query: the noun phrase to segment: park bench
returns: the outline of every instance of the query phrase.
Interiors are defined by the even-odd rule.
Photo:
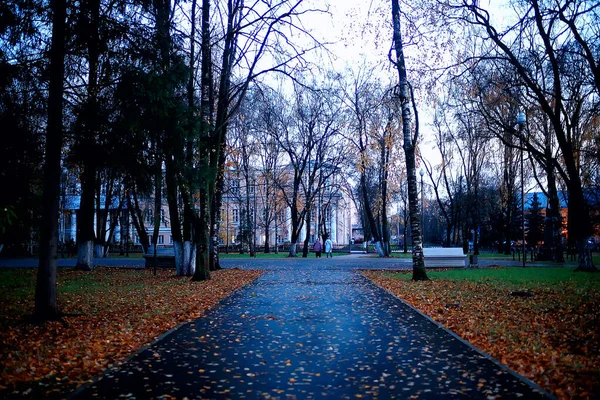
[[[156,266],[154,263],[155,259],[154,254],[154,247],[151,245],[148,250],[143,256],[145,260],[145,267],[148,268],[152,267],[175,268],[175,253],[173,247],[158,247],[156,251]]]
[[[467,256],[463,252],[463,248],[424,248],[424,257],[425,267],[460,267],[464,268],[466,265]]]

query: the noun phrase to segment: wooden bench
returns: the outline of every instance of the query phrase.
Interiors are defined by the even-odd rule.
[[[175,253],[173,247],[158,247],[156,253],[156,259],[154,255],[154,249],[152,245],[151,245],[148,250],[143,256],[145,260],[145,268],[157,267],[170,268],[175,268]],[[155,260],[156,260],[156,265],[154,264]]]
[[[425,267],[458,267],[465,268],[467,259],[467,256],[463,252],[463,248],[424,248],[424,257]]]

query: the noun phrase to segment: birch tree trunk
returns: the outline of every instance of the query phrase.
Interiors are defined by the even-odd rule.
[[[196,248],[192,241],[193,208],[191,208],[191,199],[187,199],[184,192],[182,195],[184,199],[183,222],[183,234],[182,238],[183,244],[183,257],[181,269],[182,276],[193,276],[195,269],[195,252]],[[190,45],[189,74],[189,78],[187,91],[188,101],[188,107],[190,111],[196,111],[194,98],[195,70],[195,51],[196,18],[197,0],[192,0],[191,9]],[[193,164],[193,139],[197,126],[194,124],[190,124],[191,133],[186,144],[185,153],[185,164],[188,169]]]
[[[428,280],[424,264],[422,241],[421,221],[418,200],[418,191],[416,174],[415,151],[415,147],[418,137],[418,132],[412,138],[411,131],[411,123],[410,104],[407,75],[406,71],[401,33],[399,0],[392,0],[393,38],[396,60],[396,65],[399,76],[399,99],[401,103],[402,117],[402,126],[404,142],[403,147],[405,153],[407,172],[409,207],[413,248],[412,250],[413,266],[413,274],[412,279],[415,281]]]

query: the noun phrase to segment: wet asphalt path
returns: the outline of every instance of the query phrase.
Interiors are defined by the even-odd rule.
[[[402,398],[504,398],[544,398],[544,394],[438,326],[398,299],[372,284],[355,270],[366,259],[358,257],[332,259],[259,260],[245,263],[238,260],[225,260],[225,266],[264,268],[268,271],[252,284],[230,296],[203,317],[181,327],[132,357],[122,366],[107,372],[97,381],[77,390],[71,398],[155,398],[169,395],[177,398],[238,399]]]

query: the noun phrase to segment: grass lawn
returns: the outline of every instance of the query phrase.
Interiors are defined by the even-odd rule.
[[[364,275],[420,310],[520,374],[532,380],[560,398],[592,398],[600,393],[600,273],[581,273],[569,268],[490,268],[428,271],[429,282],[411,282],[411,273],[393,273],[378,271],[364,271]],[[528,292],[530,297],[514,296],[513,292]]]
[[[51,322],[40,326],[31,324],[26,320],[32,313],[37,268],[0,269],[0,370],[0,398],[19,398],[62,397],[73,389],[153,340],[158,336],[179,324],[202,315],[224,297],[258,277],[259,271],[229,269],[213,272],[209,281],[192,283],[188,277],[175,277],[172,270],[159,270],[156,276],[149,270],[140,270],[98,267],[90,273],[63,268],[58,270],[58,299],[60,311],[69,315],[63,318],[65,323]]]

